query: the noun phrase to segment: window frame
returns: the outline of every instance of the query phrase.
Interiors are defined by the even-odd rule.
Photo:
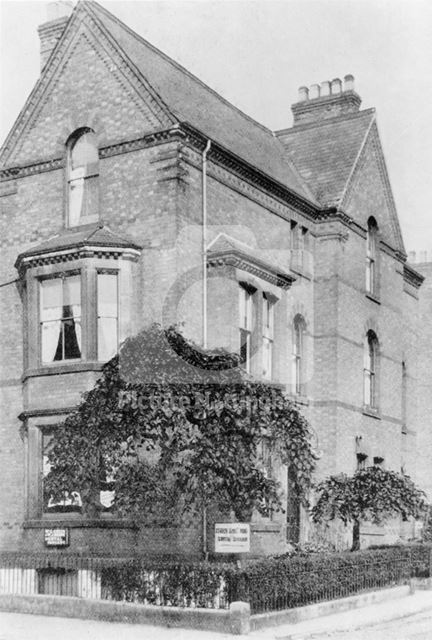
[[[247,284],[239,282],[239,345],[240,365],[245,369],[246,373],[251,373],[252,349],[252,340],[254,316],[254,304],[253,299],[254,291]],[[243,350],[245,347],[245,357],[243,357]],[[242,317],[242,312],[244,309],[244,314]]]
[[[267,293],[263,291],[262,298],[262,374],[265,379],[270,380],[272,379],[273,369],[274,334],[274,319],[275,303],[272,297]]]
[[[83,326],[85,323],[85,302],[83,292],[83,277],[82,270],[75,268],[51,273],[37,277],[37,282],[38,292],[37,297],[38,331],[38,363],[40,367],[61,366],[70,363],[78,363],[84,360],[83,354],[84,348],[84,333]],[[81,354],[79,358],[63,358],[60,360],[53,360],[50,362],[43,361],[43,337],[42,339],[43,324],[50,321],[42,320],[42,283],[51,280],[58,279],[62,281],[62,303],[63,301],[63,290],[64,282],[67,278],[79,276],[80,290],[80,314],[81,338],[81,345],[80,350]],[[66,318],[59,318],[62,329],[62,335],[64,335],[63,330],[63,325]],[[64,349],[64,340],[63,342],[63,351]]]
[[[100,221],[99,220],[99,167],[100,163],[99,152],[95,131],[88,127],[83,127],[73,132],[66,143],[66,225],[67,228],[75,228]],[[83,202],[87,202],[86,196],[90,191],[91,187],[94,186],[94,192],[95,202],[94,207],[95,211],[91,215],[82,216],[80,211],[77,221],[72,223],[71,218],[72,208],[72,189],[78,187],[78,182],[82,182]],[[79,140],[88,134],[94,135],[94,149],[98,157],[97,161],[88,163],[73,169],[73,156],[74,150]]]
[[[292,330],[292,391],[295,396],[305,396],[305,384],[304,380],[305,374],[305,345],[306,323],[305,319],[301,314],[297,314],[293,319]]]
[[[112,316],[101,316],[99,313],[99,275],[110,275],[116,277],[116,314],[115,318],[116,322],[116,353],[118,352],[119,346],[120,315],[120,275],[118,269],[112,269],[96,268],[96,307],[95,311],[96,319],[96,358],[98,362],[107,362],[110,358],[108,360],[100,358],[100,339],[99,320],[107,317],[112,318]]]
[[[374,217],[370,217],[367,222],[366,243],[366,258],[365,281],[365,285],[366,293],[373,297],[378,297],[378,286],[379,282],[378,263],[378,225]]]
[[[363,361],[363,403],[366,408],[373,411],[377,411],[379,406],[378,399],[378,379],[379,357],[379,342],[376,333],[370,329],[367,333],[364,345]]]

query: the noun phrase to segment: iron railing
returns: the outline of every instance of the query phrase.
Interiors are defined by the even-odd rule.
[[[412,577],[432,577],[432,547],[423,545],[412,546],[380,549],[350,553],[318,554],[288,558],[271,558],[247,562],[239,569],[235,564],[167,560],[143,558],[86,557],[63,553],[49,552],[37,554],[13,553],[0,553],[0,593],[23,594],[49,594],[158,605],[226,609],[231,602],[240,600],[249,602],[253,613],[281,610],[344,597],[380,588],[407,584]]]

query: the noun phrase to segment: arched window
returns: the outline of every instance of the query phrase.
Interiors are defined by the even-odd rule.
[[[68,145],[68,226],[71,227],[98,221],[99,217],[99,196],[98,191],[99,157],[95,134],[91,129],[79,129],[69,140]]]
[[[306,328],[306,324],[304,318],[300,315],[296,315],[294,319],[293,326],[292,355],[292,378],[293,390],[296,395],[304,395],[305,356],[304,349],[304,340]]]
[[[378,235],[378,227],[375,219],[372,216],[368,221],[367,237],[366,242],[366,292],[377,296],[378,282],[377,243]]]
[[[364,350],[364,404],[368,407],[373,408],[377,408],[377,376],[378,354],[378,340],[376,334],[371,330],[367,333]]]

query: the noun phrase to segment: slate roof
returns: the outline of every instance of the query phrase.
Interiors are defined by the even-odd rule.
[[[285,146],[287,154],[294,163],[304,180],[307,181],[317,200],[324,206],[328,207],[337,205],[340,201],[358,156],[375,116],[375,109],[368,109],[362,111],[293,127],[276,133]]]
[[[67,229],[20,254],[17,260],[17,264],[24,258],[73,248],[77,248],[86,246],[109,247],[123,249],[130,248],[138,250],[143,248],[130,239],[112,232],[108,227],[103,226],[99,223],[85,225],[85,226],[75,229]]]
[[[179,121],[188,123],[228,150],[306,199],[315,202],[312,193],[285,155],[283,147],[273,132],[246,115],[176,62],[135,33],[104,8],[94,2],[85,2],[86,7],[111,35],[119,46],[162,100],[168,109]]]

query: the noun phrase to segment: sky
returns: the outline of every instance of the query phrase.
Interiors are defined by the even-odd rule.
[[[428,0],[141,0],[105,1],[101,0],[101,4],[138,33],[176,60],[249,115],[273,130],[289,127],[292,123],[290,105],[296,101],[298,88],[353,73],[356,79],[356,89],[362,98],[362,108],[376,107],[379,129],[407,250],[432,250],[432,73],[432,2]],[[46,3],[38,0],[0,0],[0,142],[5,138],[39,76],[39,45],[37,26],[46,21]]]

